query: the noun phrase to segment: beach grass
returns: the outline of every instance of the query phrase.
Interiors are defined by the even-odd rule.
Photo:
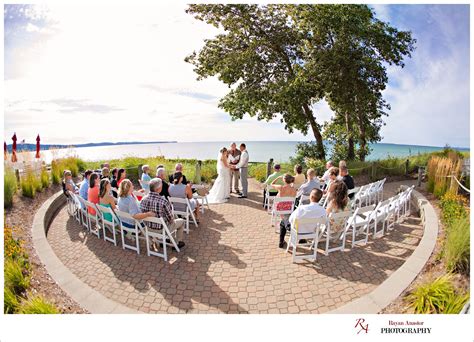
[[[17,182],[15,174],[13,170],[13,169],[6,167],[4,171],[4,207],[7,208],[12,206],[13,202],[13,197],[17,190]]]

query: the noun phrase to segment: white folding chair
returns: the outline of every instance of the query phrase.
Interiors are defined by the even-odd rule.
[[[195,193],[193,193],[193,198],[197,200],[200,205],[201,214],[202,213],[204,213],[204,205],[207,205],[207,208],[210,209],[208,200],[207,193],[205,195],[201,195],[197,192]],[[192,188],[198,190],[202,189],[206,189],[206,187],[202,185],[199,185],[195,184],[197,185],[192,185]]]
[[[343,211],[345,212],[333,213],[329,215],[327,224],[320,231],[320,236],[318,239],[319,242],[324,241],[325,243],[325,255],[329,255],[330,252],[337,251],[344,251],[345,247],[345,240],[348,222],[349,218],[353,215],[351,211]],[[330,248],[330,242],[337,243],[342,240],[341,245],[334,247]],[[337,226],[340,229],[336,229]]]
[[[311,196],[302,194],[299,199],[299,205],[309,204],[310,202],[310,197]]]
[[[376,238],[380,236],[383,236],[385,232],[388,215],[388,210],[390,205],[391,199],[386,200],[378,203],[375,209],[375,214],[374,212],[375,217],[374,230],[373,237]],[[382,230],[378,230],[378,226],[380,222],[382,226]]]
[[[296,219],[294,223],[291,224],[290,237],[288,245],[286,251],[288,252],[290,248],[293,248],[292,253],[292,261],[305,260],[316,261],[317,257],[317,247],[313,247],[318,245],[320,234],[321,227],[327,226],[327,217],[322,217],[320,218],[310,218]],[[296,255],[297,247],[300,246],[309,247],[309,253]],[[308,231],[307,230],[301,231],[300,229],[303,225],[308,226],[312,226],[313,229]],[[303,244],[298,243],[303,239],[307,240],[307,242]]]
[[[67,200],[67,209],[69,216],[73,216],[77,220],[80,225],[81,223],[81,204],[74,193],[70,191],[67,191],[68,195]]]
[[[77,195],[76,197],[80,204],[80,212],[81,222],[84,228],[85,227],[88,231],[89,229],[89,225],[87,209],[85,201],[80,195]]]
[[[139,202],[141,202],[141,201],[147,194],[144,192],[135,190],[135,191],[132,192],[133,197]]]
[[[173,246],[177,252],[181,252],[175,240],[174,235],[176,235],[176,230],[170,231],[170,230],[162,218],[154,217],[150,217],[142,220],[145,226],[145,234],[147,250],[147,256],[152,256],[150,255],[161,257],[166,261],[168,261],[167,246]],[[160,244],[162,245],[163,253],[159,253],[152,248],[152,243],[153,241],[156,245]],[[152,224],[157,224],[161,226],[161,229],[148,227]]]
[[[276,231],[279,232],[279,228],[276,224],[277,219],[279,214],[280,215],[289,215],[293,212],[295,204],[295,197],[277,197],[279,196],[275,197],[273,201],[273,205],[271,215],[271,224],[276,227]]]
[[[366,206],[368,206],[374,203],[377,203],[378,199],[378,190],[380,182],[381,181],[377,181],[370,184],[372,185],[370,186],[367,194],[368,198],[368,200],[366,204]]]
[[[356,208],[353,214],[349,219],[347,227],[346,235],[350,233],[352,234],[352,238],[351,249],[357,244],[367,244],[371,226],[375,225],[375,204],[361,208]],[[359,235],[363,235],[365,236],[357,241],[357,236],[361,236]]]
[[[120,225],[119,221],[111,208],[106,207],[99,204],[96,206],[100,212],[101,216],[103,235],[104,241],[108,241],[114,243],[115,246],[117,246],[117,241],[116,236],[117,232],[116,229],[117,227],[120,231]],[[112,221],[106,220],[105,217],[106,213],[107,214],[111,215],[112,219]],[[108,231],[112,234],[112,238],[107,236],[107,231]]]
[[[100,238],[100,234],[101,226],[99,216],[100,215],[96,205],[94,203],[87,201],[85,201],[87,212],[88,224],[89,232],[95,235],[99,238]]]
[[[139,248],[139,233],[142,228],[139,222],[133,218],[130,214],[117,210],[116,209],[115,213],[118,217],[120,226],[122,243],[122,249],[129,249],[135,251],[139,254],[140,249]],[[131,238],[135,243],[134,245],[126,243],[125,234]],[[127,227],[124,223],[134,222],[133,227]]]
[[[273,202],[276,196],[270,196],[270,190],[276,191],[275,190],[271,185],[266,185],[265,191],[266,191],[265,203],[264,204],[268,213],[270,213],[272,212]]]
[[[384,185],[386,181],[386,178],[385,178],[380,181],[379,182],[377,190],[377,202],[379,202],[383,200],[383,191]]]
[[[192,208],[191,210],[191,205],[188,198],[169,197],[169,200],[172,206],[173,210],[173,215],[176,217],[184,217],[186,220],[185,233],[189,234],[190,217],[193,221],[196,227],[198,227],[197,221],[196,220]]]
[[[390,199],[390,203],[387,210],[387,215],[386,220],[387,224],[386,226],[387,230],[392,230],[397,222],[399,221],[400,206],[400,202],[401,194],[397,194]]]

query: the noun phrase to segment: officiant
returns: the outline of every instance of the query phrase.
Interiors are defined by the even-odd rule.
[[[230,147],[228,160],[230,165],[236,165],[238,164],[240,160],[241,152],[240,150],[236,148],[236,143],[232,143]],[[232,184],[234,184],[234,187],[235,193],[240,194],[239,185],[240,173],[239,169],[231,169],[230,193],[231,191],[232,193]]]

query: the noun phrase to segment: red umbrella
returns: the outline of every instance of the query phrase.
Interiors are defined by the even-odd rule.
[[[39,133],[36,139],[36,154],[35,158],[40,158],[40,138]]]
[[[7,149],[7,145],[5,141],[4,143],[4,160],[7,160],[7,153],[8,155]]]
[[[17,145],[16,143],[17,139],[16,134],[15,132],[12,138],[13,142],[12,149],[12,161],[13,163],[17,162],[17,158],[16,151]]]

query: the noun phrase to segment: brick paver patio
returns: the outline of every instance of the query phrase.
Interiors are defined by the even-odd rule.
[[[368,245],[331,253],[327,256],[319,254],[317,263],[293,264],[290,254],[278,248],[278,235],[270,224],[270,216],[261,208],[262,195],[257,183],[251,178],[249,199],[239,199],[233,196],[227,204],[212,205],[203,215],[199,228],[192,226],[190,234],[186,236],[186,246],[181,253],[172,252],[169,264],[160,258],[146,256],[146,248],[143,240],[140,255],[99,239],[89,234],[73,219],[68,216],[66,209],[61,210],[49,229],[48,240],[60,260],[81,280],[110,299],[146,313],[324,313],[349,302],[371,291],[381,283],[409,257],[420,241],[423,231],[418,218],[411,218],[380,239],[370,240]],[[384,197],[392,196],[401,183],[388,183],[385,187]]]

